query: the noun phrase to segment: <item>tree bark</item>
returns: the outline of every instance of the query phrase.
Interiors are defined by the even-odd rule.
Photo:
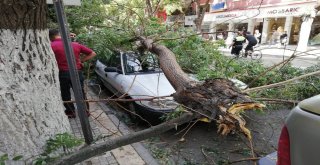
[[[209,8],[209,4],[210,0],[207,0],[202,11],[200,13],[200,0],[197,0],[197,10],[198,10],[197,14],[197,18],[195,19],[195,23],[197,31],[197,32],[201,33],[202,29],[201,31],[201,27],[203,20],[204,17],[207,9]]]
[[[0,66],[0,108],[1,112],[0,117],[0,153],[7,153],[11,156],[18,155],[23,155],[24,159],[40,154],[43,150],[46,140],[58,133],[70,131],[70,126],[67,118],[63,112],[63,108],[59,89],[58,72],[55,59],[51,49],[47,30],[45,30],[46,22],[46,0],[9,0],[0,2]]]
[[[195,84],[181,68],[177,62],[174,53],[163,45],[155,44],[154,44],[152,40],[148,39],[144,39],[146,40],[143,40],[143,45],[150,51],[158,55],[161,69],[162,69],[169,81],[177,91],[180,91],[186,88]]]
[[[146,7],[149,20],[153,15],[153,10],[152,5],[150,0],[146,0],[146,4],[147,6]]]

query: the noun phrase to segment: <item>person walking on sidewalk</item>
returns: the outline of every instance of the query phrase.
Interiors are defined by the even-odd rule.
[[[234,38],[232,43],[229,48],[232,47],[231,52],[232,55],[237,55],[235,56],[239,57],[240,51],[241,51],[243,47],[243,43],[244,43],[246,39],[243,36],[241,32],[238,32],[237,37]]]
[[[286,45],[287,41],[287,36],[288,38],[287,31],[286,31],[281,35],[280,36],[280,42],[282,46],[285,45]]]
[[[51,46],[54,53],[58,65],[59,71],[59,75],[60,87],[62,99],[64,101],[69,101],[71,100],[71,96],[70,89],[72,88],[71,77],[70,77],[68,65],[63,43],[60,34],[58,30],[54,29],[50,30],[49,31],[49,35],[51,42]],[[84,94],[84,98],[86,98],[84,92],[84,77],[82,69],[83,69],[83,65],[82,63],[87,61],[91,59],[96,56],[95,52],[89,48],[85,46],[75,42],[71,43],[73,49],[76,63],[76,68],[78,71],[79,78],[83,94]],[[64,103],[65,110],[65,114],[70,118],[74,118],[76,117],[75,112],[75,107],[73,103]],[[89,116],[88,110],[89,108],[88,102],[87,105],[87,112]],[[81,59],[81,54],[86,55],[82,58]],[[75,35],[72,32],[71,35]]]

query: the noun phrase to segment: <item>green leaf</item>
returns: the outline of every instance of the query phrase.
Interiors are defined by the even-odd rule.
[[[12,160],[16,160],[15,161],[22,159],[24,157],[21,155],[17,155],[19,156],[15,156]]]
[[[9,160],[8,155],[9,154],[5,154],[0,157],[0,161],[4,161]]]

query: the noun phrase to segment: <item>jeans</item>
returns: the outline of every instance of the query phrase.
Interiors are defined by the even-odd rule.
[[[71,94],[70,90],[72,87],[71,77],[70,76],[69,71],[60,71],[59,74],[60,87],[62,99],[64,101],[70,101],[71,99]],[[86,99],[86,96],[84,92],[84,76],[82,71],[78,71],[79,78],[83,95],[83,98]],[[73,112],[75,109],[75,107],[73,103],[64,103],[65,111],[68,112]],[[89,109],[89,105],[87,102],[86,105],[87,110]]]

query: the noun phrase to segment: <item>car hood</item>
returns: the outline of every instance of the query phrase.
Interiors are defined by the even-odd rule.
[[[304,110],[317,114],[320,114],[320,95],[317,95],[315,96],[302,101],[299,103],[299,107]]]
[[[164,73],[152,73],[148,74],[127,75],[125,76],[129,80],[122,81],[122,83],[121,84],[126,93],[126,90],[128,94],[133,97],[137,97],[142,95],[155,96],[167,96],[172,94],[175,93],[175,90],[169,82]]]

